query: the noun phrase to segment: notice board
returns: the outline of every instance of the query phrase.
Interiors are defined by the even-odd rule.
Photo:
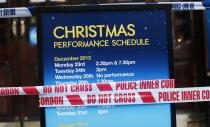
[[[206,49],[207,51],[207,70],[209,73],[210,69],[210,9],[206,9],[205,12],[205,18],[206,28],[207,26],[206,31],[207,31],[206,33],[207,39],[206,37],[207,45],[206,43],[207,47]],[[208,75],[209,77],[209,74]]]
[[[37,9],[38,27],[38,40],[40,63],[40,84],[44,85],[79,84],[103,82],[129,81],[172,78],[173,69],[172,68],[172,48],[170,12],[170,5],[119,5],[72,6],[50,7],[41,8]],[[156,104],[154,105],[133,105],[113,106],[115,105],[105,106],[77,107],[66,107],[42,108],[42,126],[45,127],[155,127],[174,127],[173,107],[169,104]],[[77,91],[87,91],[91,88],[85,87],[73,88]]]

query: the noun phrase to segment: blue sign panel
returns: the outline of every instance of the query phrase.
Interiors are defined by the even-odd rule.
[[[208,66],[208,70],[210,70],[210,9],[206,9],[205,11],[206,17],[206,21],[207,31],[207,35],[208,45],[207,43],[208,47],[207,49],[209,50],[207,50],[208,54],[207,56],[208,58],[207,59],[208,63],[207,61]]]
[[[210,5],[210,0],[202,0],[204,5]]]
[[[126,81],[157,79],[165,79],[170,78],[170,52],[169,47],[171,31],[167,30],[170,24],[166,6],[162,8],[153,8],[149,7],[139,6],[135,9],[130,6],[129,7],[133,9],[116,9],[118,6],[102,6],[106,10],[94,9],[94,7],[88,10],[81,7],[75,9],[63,8],[42,9],[39,13],[39,26],[38,31],[40,34],[39,39],[41,55],[41,64],[43,75],[42,77],[44,86],[53,84],[57,85],[62,84],[88,83]],[[49,108],[45,108],[45,120],[46,127],[171,127],[172,118],[171,115],[171,108],[170,104],[158,104],[156,105],[108,106],[88,107],[71,107]],[[89,88],[76,88],[78,92]]]

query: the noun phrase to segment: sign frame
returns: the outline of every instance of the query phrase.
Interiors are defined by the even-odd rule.
[[[42,58],[43,60],[42,51],[42,37],[41,18],[41,13],[52,12],[76,12],[95,11],[120,11],[143,10],[162,10],[166,11],[167,29],[168,52],[169,70],[169,78],[174,78],[173,61],[173,47],[171,21],[171,5],[167,4],[163,5],[147,4],[142,4],[134,5],[136,4],[131,5],[121,4],[103,4],[99,5],[71,5],[67,6],[45,7],[37,7],[35,11],[36,11],[37,21],[37,38],[39,43],[38,44],[39,67],[39,84],[42,85],[43,85],[44,80],[43,75],[43,63]],[[171,127],[176,127],[176,111],[175,104],[170,104],[171,106]],[[45,113],[45,108],[41,108],[40,111],[40,117],[41,127],[45,127],[46,126]]]

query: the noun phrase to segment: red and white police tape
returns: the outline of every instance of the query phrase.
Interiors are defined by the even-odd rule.
[[[86,93],[86,92],[78,94],[58,94],[44,95],[40,95],[40,97],[39,101],[40,107],[56,107],[63,106],[61,107],[68,106],[89,106],[110,105],[121,105],[142,104],[148,104],[169,103],[178,103],[193,102],[210,101],[210,87],[195,87],[191,88],[183,88],[161,89],[140,90],[120,91],[110,91],[95,93]]]
[[[163,79],[159,80],[142,80],[138,81],[118,82],[105,83],[87,84],[78,84],[58,85],[38,86],[17,87],[8,87],[0,88],[0,96],[4,96],[21,95],[33,95],[52,94],[61,94],[69,93],[67,94],[76,93],[84,93],[82,92],[91,93],[97,93],[105,91],[122,91],[133,90],[152,89],[160,89],[171,88],[175,88],[175,80],[173,79]]]
[[[62,106],[60,107],[67,106],[88,106],[111,105],[120,105],[143,104],[147,104],[170,103],[178,103],[193,102],[210,101],[210,87],[203,87],[181,88],[175,88],[175,79],[161,79],[159,80],[142,80],[138,81],[118,82],[107,83],[85,84],[79,84],[57,85],[40,86],[20,87],[8,87],[0,88],[0,96],[25,95],[39,95],[39,101],[40,107],[57,107]]]

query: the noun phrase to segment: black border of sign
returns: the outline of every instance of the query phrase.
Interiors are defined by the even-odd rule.
[[[169,76],[170,78],[174,78],[173,61],[173,50],[172,31],[171,26],[172,28],[171,21],[171,5],[164,5],[150,4],[146,4],[131,3],[127,4],[113,4],[93,5],[75,5],[65,6],[45,7],[36,7],[35,12],[36,10],[37,22],[38,39],[39,67],[39,84],[42,85],[43,85],[43,69],[42,62],[43,64],[42,57],[42,37],[41,18],[41,13],[45,12],[75,12],[94,11],[112,11],[119,10],[117,11],[134,10],[162,10],[166,11],[167,15],[167,31],[168,49],[169,57],[168,55],[169,65]],[[176,127],[176,115],[175,104],[171,104],[171,127]],[[44,108],[41,108],[40,113],[41,127],[45,127],[46,125],[45,116],[45,112]],[[161,113],[160,116],[161,118]]]

